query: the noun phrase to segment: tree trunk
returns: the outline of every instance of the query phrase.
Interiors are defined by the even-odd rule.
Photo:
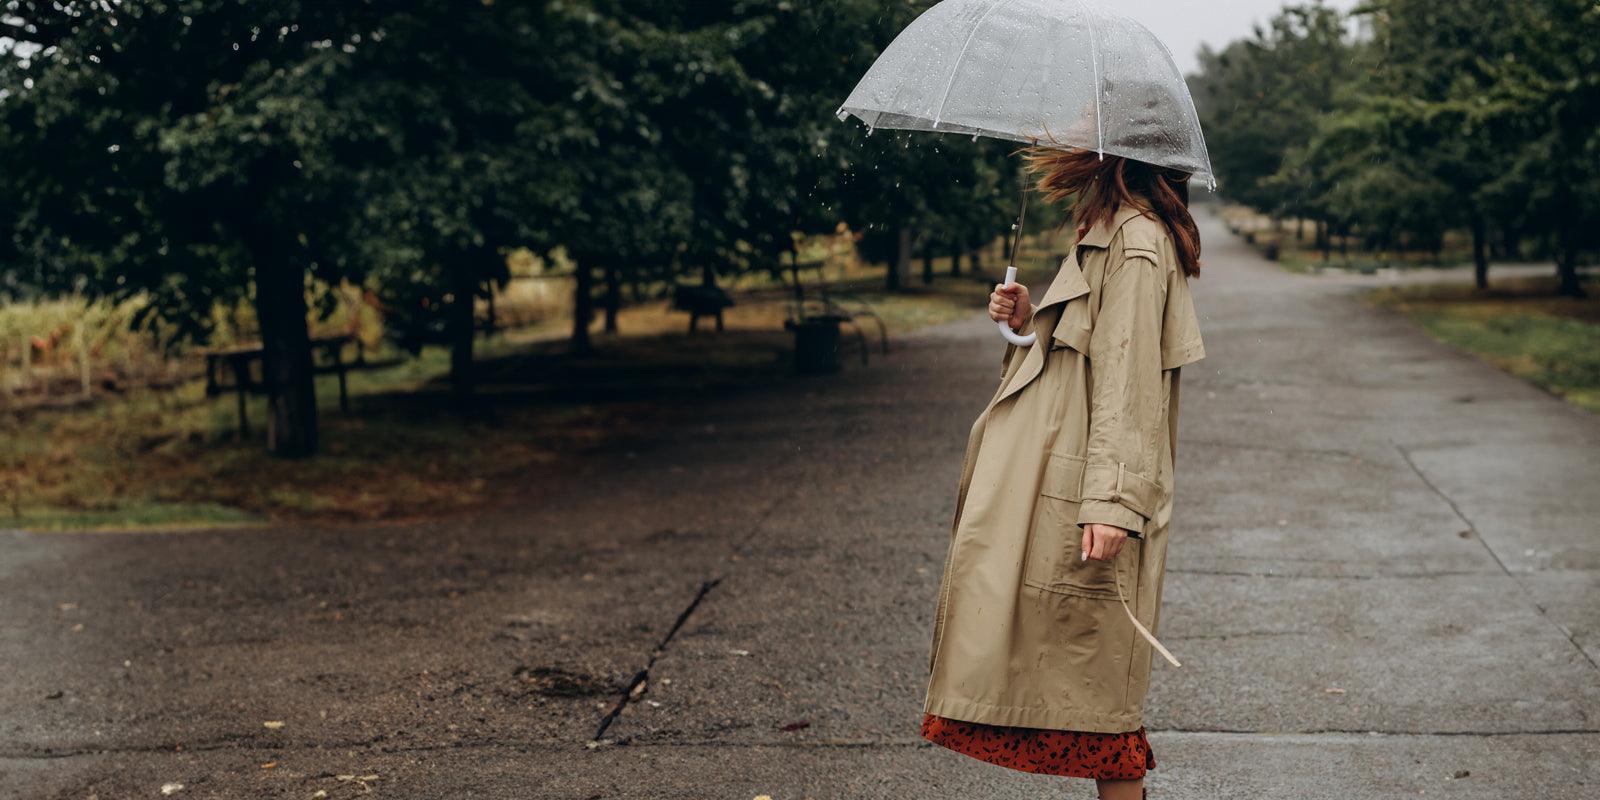
[[[1296,219],[1296,242],[1304,242],[1304,219],[1297,216]]]
[[[897,244],[895,256],[889,264],[886,274],[885,289],[890,292],[895,292],[899,290],[901,285],[901,276],[909,269],[912,233],[909,227],[902,224],[897,229]]]
[[[1326,263],[1331,259],[1331,244],[1330,225],[1325,221],[1319,221],[1316,228],[1317,246],[1322,255],[1322,261]]]
[[[1470,226],[1472,241],[1472,248],[1474,267],[1474,277],[1475,285],[1478,290],[1488,290],[1488,280],[1489,262],[1487,250],[1487,236],[1486,223],[1480,214],[1474,214]]]
[[[268,400],[266,427],[267,450],[275,456],[291,458],[307,457],[315,453],[318,445],[318,430],[313,365],[307,315],[304,270],[278,257],[257,264],[255,302],[263,348],[263,378]]]
[[[953,277],[960,277],[961,273],[961,262],[962,254],[959,249],[955,249],[951,253],[950,257],[951,261],[950,275]]]
[[[450,268],[452,297],[448,313],[449,336],[451,344],[450,373],[449,377],[453,404],[458,411],[470,409],[474,391],[473,370],[475,330],[475,303],[477,284],[470,253],[457,256],[457,263]]]
[[[1575,243],[1577,239],[1572,223],[1563,224],[1557,246],[1557,271],[1558,283],[1557,294],[1564,297],[1583,298],[1586,294],[1581,285],[1577,271],[1578,249]]]
[[[924,285],[931,285],[934,281],[933,255],[930,253],[925,253],[923,258],[922,281]]]
[[[573,324],[571,341],[574,351],[582,353],[590,351],[589,327],[593,316],[592,276],[591,269],[586,261],[579,259],[575,267],[575,278]]]
[[[605,302],[604,330],[608,334],[618,334],[618,329],[617,319],[621,302],[620,293],[620,272],[614,265],[608,265],[604,271],[606,285]]]

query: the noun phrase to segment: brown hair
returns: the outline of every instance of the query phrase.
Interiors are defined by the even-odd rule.
[[[1124,203],[1149,209],[1170,231],[1181,267],[1188,277],[1199,276],[1201,246],[1197,227],[1188,209],[1188,173],[1110,154],[1102,156],[1091,150],[1032,147],[1024,151],[1026,170],[1038,176],[1037,188],[1048,202],[1057,203],[1071,198],[1070,217],[1079,227],[1089,227],[1111,219]]]

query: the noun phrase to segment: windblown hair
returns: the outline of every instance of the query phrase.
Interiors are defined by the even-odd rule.
[[[1103,157],[1091,150],[1030,147],[1024,153],[1026,168],[1037,177],[1037,188],[1049,203],[1070,202],[1071,220],[1081,227],[1091,227],[1104,220],[1109,221],[1125,203],[1148,209],[1169,229],[1181,267],[1188,277],[1199,277],[1201,246],[1197,227],[1189,211],[1188,173],[1110,154]]]

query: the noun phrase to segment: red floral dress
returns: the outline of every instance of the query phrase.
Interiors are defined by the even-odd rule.
[[[925,713],[921,729],[923,738],[959,753],[993,764],[1025,772],[1105,780],[1132,780],[1141,778],[1156,765],[1144,728],[1124,733],[1099,733],[1001,726],[954,720]]]

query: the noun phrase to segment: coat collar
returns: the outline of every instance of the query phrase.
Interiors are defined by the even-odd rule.
[[[1078,245],[1104,249],[1109,246],[1112,239],[1123,224],[1136,217],[1149,212],[1149,208],[1124,202],[1110,218],[1103,218],[1079,240]]]

